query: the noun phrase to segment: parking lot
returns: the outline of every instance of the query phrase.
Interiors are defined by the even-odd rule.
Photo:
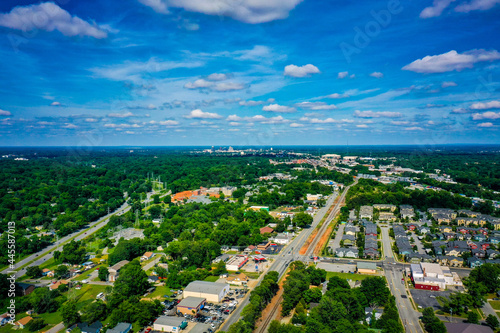
[[[356,264],[337,264],[322,262],[317,263],[317,268],[325,269],[328,272],[335,272],[342,273],[355,272],[356,270]]]
[[[440,310],[440,305],[437,299],[438,296],[448,297],[452,292],[447,290],[445,291],[433,291],[429,290],[411,289],[410,291],[413,298],[417,306],[421,306],[423,308],[432,307],[436,310]]]
[[[239,288],[235,289],[231,289],[227,296],[223,299],[222,303],[206,303],[204,307],[195,315],[188,314],[184,315],[177,313],[177,304],[182,299],[182,295],[163,302],[165,308],[164,315],[175,316],[183,316],[188,322],[196,324],[201,324],[204,329],[202,330],[210,333],[215,332],[224,322],[231,313],[235,310],[239,303],[241,298],[243,298],[248,291],[247,289]]]

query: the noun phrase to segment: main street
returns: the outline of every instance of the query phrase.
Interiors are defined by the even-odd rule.
[[[294,261],[298,260],[306,262],[310,260],[308,256],[312,253],[317,243],[321,237],[322,232],[326,231],[327,226],[340,210],[341,207],[345,199],[345,195],[350,187],[357,183],[357,181],[344,189],[338,201],[334,204],[335,200],[339,194],[336,192],[328,198],[326,205],[317,212],[310,227],[305,229],[287,245],[282,250],[279,254],[273,257],[274,261],[269,268],[268,271],[278,271],[280,279],[284,274],[289,264]],[[240,319],[242,310],[249,302],[249,294],[247,294],[240,304],[230,317],[225,322],[221,329],[223,331],[227,331],[231,325]],[[329,211],[332,205],[335,205],[325,221],[323,227],[317,234],[315,238],[311,243],[305,256],[299,254],[299,252],[321,221]],[[264,275],[262,275],[256,284],[259,285]]]

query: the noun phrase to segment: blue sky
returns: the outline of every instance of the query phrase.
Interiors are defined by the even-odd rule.
[[[73,145],[84,146],[129,145],[285,145],[402,144],[435,145],[459,143],[500,143],[500,0],[369,1],[277,0],[170,0],[77,1],[39,2],[25,0],[0,2],[0,145]]]

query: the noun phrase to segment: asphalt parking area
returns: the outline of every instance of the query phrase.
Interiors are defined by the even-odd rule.
[[[438,296],[448,297],[451,293],[451,291],[435,291],[427,290],[411,289],[410,291],[413,298],[417,306],[421,306],[422,308],[433,307],[435,311],[440,309],[440,305],[437,299]]]

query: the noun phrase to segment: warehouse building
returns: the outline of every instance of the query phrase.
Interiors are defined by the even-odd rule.
[[[180,332],[180,330],[185,328],[187,326],[187,322],[184,317],[162,316],[161,316],[155,320],[153,327],[154,331],[163,332]]]
[[[201,297],[191,297],[191,296],[185,298],[178,303],[177,308],[177,312],[179,312],[183,314],[196,315],[204,306],[206,302],[206,299]]]
[[[213,302],[220,303],[224,297],[229,291],[229,285],[224,283],[219,283],[204,281],[193,281],[185,288],[183,294],[183,298],[192,297],[196,297],[205,298],[209,302]]]

